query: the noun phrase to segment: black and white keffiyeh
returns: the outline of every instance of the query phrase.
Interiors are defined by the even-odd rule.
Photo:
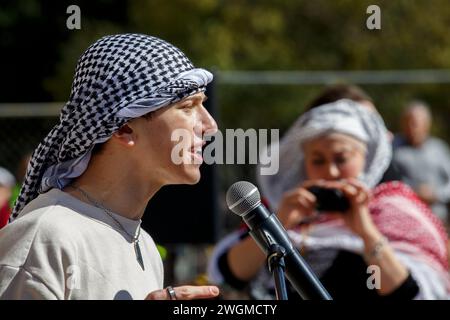
[[[121,34],[103,37],[89,47],[79,60],[76,69],[69,100],[62,109],[59,122],[49,133],[34,151],[27,169],[26,177],[9,221],[14,220],[27,203],[33,200],[37,195],[55,187],[61,189],[85,171],[89,162],[91,151],[95,144],[104,142],[127,121],[181,100],[188,96],[205,90],[206,85],[212,80],[212,74],[206,70],[195,68],[182,51],[165,41],[158,38],[140,34]]]

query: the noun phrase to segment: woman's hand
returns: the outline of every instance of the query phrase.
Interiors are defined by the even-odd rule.
[[[287,230],[296,226],[306,217],[314,215],[316,204],[316,197],[312,193],[307,190],[308,187],[314,185],[321,185],[322,181],[309,180],[299,187],[285,193],[284,194],[278,210],[277,216],[280,221]]]
[[[181,286],[173,288],[176,300],[185,300],[204,299],[208,299],[216,297],[219,295],[219,291],[218,287],[214,286]],[[145,300],[172,300],[166,287],[165,289],[157,290],[152,292],[147,296]]]
[[[326,181],[323,186],[329,188],[333,188],[341,190],[350,203],[350,209],[344,213],[339,213],[347,226],[350,229],[361,237],[364,238],[377,232],[377,230],[371,218],[368,207],[370,196],[370,192],[361,182],[356,179],[347,179],[349,180],[337,181]]]

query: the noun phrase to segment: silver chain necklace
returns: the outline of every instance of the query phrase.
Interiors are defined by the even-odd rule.
[[[111,211],[97,201],[81,188],[72,184],[69,186],[78,191],[91,203],[96,207],[103,210],[127,235],[131,238],[133,242],[137,260],[142,269],[145,270],[142,256],[141,251],[139,245],[139,241],[141,226],[139,225],[138,231],[137,235],[131,235],[113,215]]]

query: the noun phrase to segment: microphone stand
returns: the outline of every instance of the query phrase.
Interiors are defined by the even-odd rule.
[[[277,244],[282,247],[285,253],[282,255],[284,264],[293,268],[284,268],[283,271],[287,278],[303,300],[332,300],[331,296],[323,286],[310,268],[295,248],[292,248],[289,252],[289,246],[292,246],[284,229],[274,214],[264,212],[262,215],[252,215],[250,218],[255,220],[243,219],[250,228],[250,234],[263,251],[270,257],[272,252],[271,251],[272,245]],[[268,223],[271,219],[273,223]],[[278,238],[278,241],[273,240]]]
[[[285,272],[285,261],[284,263],[285,249],[281,246],[276,244],[272,244],[269,248],[269,252],[267,256],[267,261],[269,270],[273,275],[275,284],[276,298],[278,300],[288,300],[288,297],[286,284],[284,270]]]

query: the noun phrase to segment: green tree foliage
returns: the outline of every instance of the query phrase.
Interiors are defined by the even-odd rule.
[[[374,1],[339,0],[298,1],[202,0],[138,0],[129,3],[129,24],[134,31],[157,35],[175,43],[192,57],[196,64],[220,70],[361,70],[450,68],[450,38],[447,33],[450,26],[450,4],[447,0],[424,1],[377,1],[381,9],[382,29],[373,31],[366,29],[367,8]],[[307,101],[322,89],[318,86],[228,86],[220,86],[219,97],[222,124],[227,127],[280,127],[284,130],[300,112]],[[436,115],[435,133],[449,137],[450,131],[441,119],[449,116],[448,85],[388,85],[364,86],[373,96],[388,124],[395,130],[400,109],[408,99],[419,97],[429,101]]]
[[[65,100],[69,94],[70,86],[77,58],[93,40],[103,35],[119,32],[139,32],[158,36],[175,44],[188,54],[196,65],[218,70],[327,70],[450,69],[450,4],[448,0],[417,1],[411,0],[382,0],[375,2],[381,9],[381,30],[366,29],[367,8],[374,1],[364,0],[319,0],[313,1],[299,0],[261,1],[245,0],[147,0],[117,1],[111,0],[93,1],[58,1],[57,7],[51,7],[48,0],[19,0],[0,11],[1,47],[17,54],[23,46],[23,25],[52,33],[50,39],[43,34],[39,40],[33,39],[34,45],[42,41],[48,46],[45,56],[34,62],[36,66],[31,76],[36,89],[26,98]],[[217,77],[220,123],[222,127],[280,128],[284,130],[302,111],[306,102],[321,90],[323,86],[293,86],[223,85]],[[450,115],[449,98],[449,84],[395,84],[363,86],[372,96],[391,129],[397,129],[397,118],[401,108],[409,98],[423,98],[431,104],[436,120],[433,129],[435,133],[450,140],[450,128],[445,124]],[[77,32],[65,29],[65,8],[70,4],[79,4],[82,14],[82,29]],[[17,94],[13,99],[23,99],[23,94]]]

